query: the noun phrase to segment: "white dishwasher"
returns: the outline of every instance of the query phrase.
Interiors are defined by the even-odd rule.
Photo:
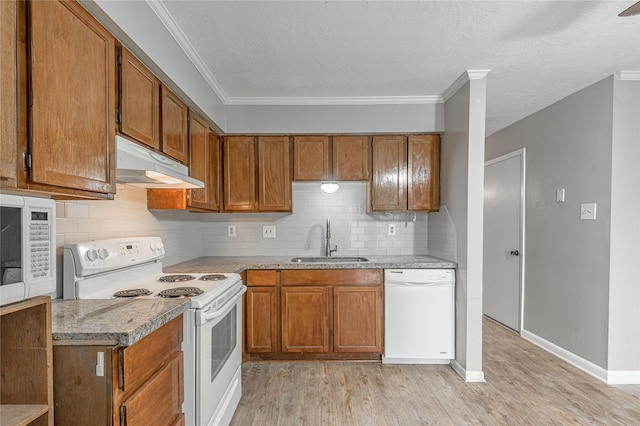
[[[454,350],[455,298],[455,271],[451,269],[387,269],[384,274],[385,306],[385,348],[382,362],[386,364],[448,364],[455,356]]]

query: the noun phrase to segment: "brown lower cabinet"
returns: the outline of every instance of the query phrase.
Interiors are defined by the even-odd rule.
[[[184,399],[183,354],[181,350],[182,334],[182,316],[179,316],[131,346],[127,347],[94,344],[58,344],[53,346],[55,425],[74,425],[184,425],[182,406]]]
[[[382,269],[350,269],[346,270],[253,270],[247,271],[246,354],[249,360],[270,359],[379,359],[383,351],[382,336]]]

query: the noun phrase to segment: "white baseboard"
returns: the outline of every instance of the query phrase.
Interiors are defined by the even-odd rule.
[[[609,371],[566,350],[528,331],[523,329],[520,335],[525,339],[563,360],[607,384],[640,384],[640,371]]]
[[[627,384],[640,384],[640,371],[607,371],[607,383],[610,384],[620,385]]]
[[[455,372],[466,382],[485,382],[484,375],[484,371],[468,371],[463,367],[455,360],[452,360],[450,365]]]

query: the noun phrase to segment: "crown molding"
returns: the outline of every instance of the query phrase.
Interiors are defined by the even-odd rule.
[[[368,97],[230,97],[226,99],[225,105],[252,105],[256,106],[295,105],[388,105],[397,104],[401,105],[412,104],[436,104],[444,102],[440,95],[434,96],[390,96]]]
[[[201,75],[207,83],[225,105],[227,102],[228,98],[212,73],[198,54],[186,36],[180,28],[170,13],[162,0],[146,0],[147,3],[157,16]]]
[[[621,71],[615,75],[620,80],[625,80],[636,81],[640,80],[640,71]]]
[[[456,93],[468,82],[472,80],[477,80],[485,78],[490,71],[489,68],[485,70],[467,70],[452,84],[446,89],[441,96],[444,102],[448,101],[452,96]]]

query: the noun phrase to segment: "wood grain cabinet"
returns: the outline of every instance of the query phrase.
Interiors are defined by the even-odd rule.
[[[288,136],[260,136],[258,140],[258,211],[265,212],[288,212],[292,211],[292,191],[290,157],[290,142]]]
[[[106,345],[58,344],[53,347],[55,418],[56,425],[166,425],[183,424],[182,404],[184,400],[183,354],[181,350],[182,334],[182,316],[179,316],[131,346],[123,347]]]
[[[3,426],[24,425],[53,425],[54,418],[53,401],[53,386],[51,316],[51,300],[47,295],[0,307],[0,419]]]
[[[80,197],[113,198],[115,188],[115,38],[76,1],[25,2],[18,2],[18,46],[23,46],[18,53],[19,84],[18,115],[19,124],[18,149],[18,188]],[[23,171],[23,152],[27,169]],[[30,98],[27,107],[27,92]]]
[[[251,270],[247,272],[246,315],[246,353],[274,353],[278,351],[279,302],[280,298],[277,286],[277,272],[273,270]]]
[[[246,350],[249,359],[379,359],[383,350],[382,335],[382,271],[377,269],[357,269],[353,270],[294,270],[266,271],[250,270],[247,275]]]
[[[200,117],[194,113],[190,112],[189,138],[190,152],[189,162],[190,166],[189,171],[191,176],[204,182],[204,188],[198,189],[147,189],[147,209],[158,209],[185,210],[205,212],[216,212],[220,210],[221,161],[220,156],[220,137],[209,128],[207,123]]]
[[[13,188],[17,187],[17,170],[18,128],[18,91],[19,77],[18,66],[21,62],[17,60],[18,56],[18,5],[16,1],[1,1],[0,6],[0,21],[2,25],[0,29],[0,71],[1,78],[0,83],[0,150],[1,154],[0,169],[0,188],[5,187]]]
[[[436,133],[426,135],[394,136],[374,136],[372,143],[372,165],[373,173],[371,185],[371,211],[419,211],[430,212],[439,210],[439,185],[440,137]]]
[[[305,181],[339,180],[344,181],[364,181],[369,179],[369,138],[365,136],[295,136],[294,141],[294,180]]]
[[[291,199],[292,188],[291,179],[290,140],[285,136],[263,136],[256,138],[252,136],[229,136],[223,138],[223,210],[229,212],[290,212],[292,208]]]
[[[188,164],[189,147],[188,144],[188,108],[186,104],[166,86],[162,84],[161,89],[161,109],[162,113],[161,126],[161,149],[164,153],[182,163]]]
[[[120,132],[156,150],[161,150],[160,117],[161,113],[160,104],[160,91],[161,81],[130,52],[124,48],[119,48],[119,55],[119,116]]]

